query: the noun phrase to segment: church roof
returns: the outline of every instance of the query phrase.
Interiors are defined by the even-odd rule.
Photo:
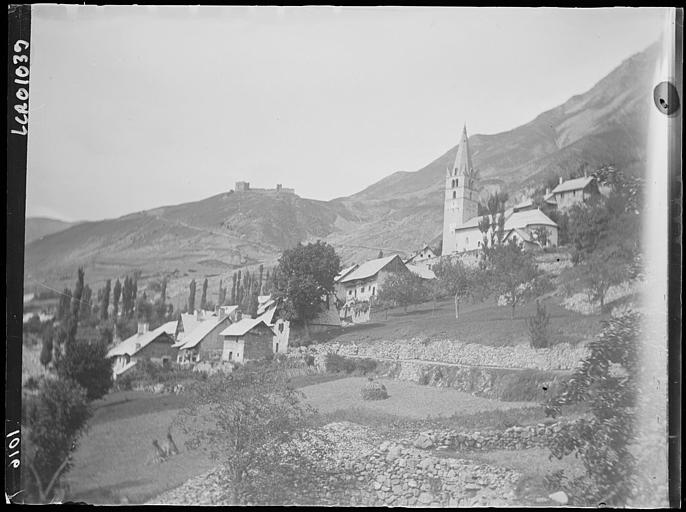
[[[459,144],[453,169],[454,169],[456,175],[470,175],[473,171],[471,156],[471,153],[469,149],[467,132],[465,123],[461,140]]]
[[[518,228],[523,228],[530,225],[548,225],[557,227],[557,224],[541,211],[539,209],[520,211],[513,213],[512,209],[508,209],[505,213],[505,224],[504,229],[507,231]],[[478,216],[471,219],[462,225],[455,228],[457,230],[478,228],[479,224],[485,216]]]

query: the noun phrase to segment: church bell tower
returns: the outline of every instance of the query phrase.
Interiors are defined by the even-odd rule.
[[[476,184],[477,174],[473,168],[465,124],[458,148],[456,158],[453,166],[447,168],[446,177],[444,211],[444,222],[443,231],[442,254],[449,254],[458,250],[455,230],[478,215],[478,194],[476,190]]]

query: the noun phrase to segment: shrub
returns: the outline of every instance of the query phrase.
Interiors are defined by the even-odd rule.
[[[71,468],[71,456],[77,448],[79,439],[86,428],[86,423],[92,414],[87,397],[87,392],[77,383],[72,380],[52,379],[43,379],[38,395],[23,402],[23,419],[22,423],[26,430],[22,435],[23,445],[22,457],[23,461],[22,466],[26,472],[23,478],[29,500],[37,499],[42,503],[49,502],[63,474]]]
[[[356,372],[366,375],[366,374],[374,371],[377,367],[377,363],[375,360],[368,358],[350,358],[331,353],[326,355],[325,364],[325,368],[327,372],[335,373],[340,372],[349,374]]]
[[[309,366],[314,366],[315,360],[314,356],[309,354],[305,356],[305,361],[308,367]]]
[[[100,398],[108,392],[112,385],[112,361],[107,358],[107,347],[103,341],[92,342],[84,340],[77,340],[68,347],[65,354],[58,357],[56,363],[57,374],[62,378],[73,380],[86,390],[88,399],[93,400]]]
[[[532,348],[546,348],[550,346],[549,332],[548,328],[550,321],[550,316],[547,312],[545,306],[539,301],[537,301],[536,313],[525,320],[529,331],[530,341]]]
[[[388,398],[388,394],[386,389],[384,385],[380,382],[374,381],[370,378],[368,382],[362,387],[361,392],[361,396],[363,400],[382,400]]]

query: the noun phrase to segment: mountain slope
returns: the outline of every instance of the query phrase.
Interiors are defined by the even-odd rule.
[[[28,217],[25,222],[25,245],[44,236],[61,231],[77,223],[67,222],[61,220],[43,217]]]
[[[227,278],[235,268],[261,263],[274,264],[280,252],[300,241],[324,239],[333,244],[345,263],[376,256],[378,251],[410,253],[424,241],[429,242],[441,233],[445,168],[454,160],[457,147],[453,147],[423,168],[414,172],[397,172],[353,195],[326,202],[301,198],[293,194],[263,190],[223,193],[200,201],[155,209],[109,220],[83,223],[43,237],[26,245],[26,279],[71,285],[76,266],[86,265],[90,283],[137,269],[149,276],[170,273],[182,279],[184,289],[192,277],[210,276]],[[647,117],[652,99],[652,73],[659,49],[654,45],[625,61],[589,90],[542,114],[526,124],[509,131],[491,135],[472,135],[469,140],[474,166],[479,170],[482,196],[494,188],[506,189],[513,200],[535,185],[539,186],[550,176],[566,176],[584,163],[592,167],[610,163],[633,173],[644,173],[646,159]]]

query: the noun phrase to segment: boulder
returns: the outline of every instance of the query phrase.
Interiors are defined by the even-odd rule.
[[[425,433],[421,433],[415,440],[413,444],[416,447],[422,449],[427,449],[431,448],[434,444],[430,436]]]

